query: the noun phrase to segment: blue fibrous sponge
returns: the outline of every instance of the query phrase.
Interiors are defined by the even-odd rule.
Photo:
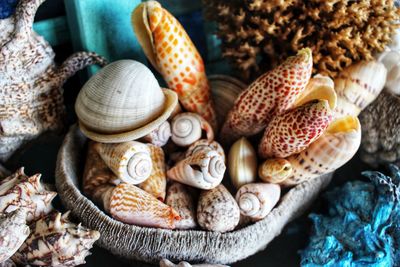
[[[4,19],[9,17],[13,14],[18,3],[18,0],[0,0],[0,19]]]
[[[389,168],[392,176],[387,176],[379,172],[368,171],[363,173],[371,182],[356,181],[347,183],[342,187],[334,189],[325,195],[329,206],[328,215],[310,214],[313,224],[313,231],[308,247],[301,252],[301,265],[307,267],[322,266],[331,267],[335,266],[351,267],[362,266],[381,267],[400,266],[400,191],[400,169],[392,164]]]

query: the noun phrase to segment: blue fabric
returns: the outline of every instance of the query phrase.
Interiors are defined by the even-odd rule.
[[[301,252],[301,266],[311,267],[318,266],[334,267],[339,266],[348,267],[365,266],[378,267],[400,266],[400,206],[399,202],[400,196],[400,169],[392,164],[389,168],[392,176],[387,176],[379,172],[368,171],[363,173],[372,182],[364,182],[358,181],[346,183],[343,187],[337,188],[325,194],[329,206],[328,215],[311,214],[310,217],[313,222],[313,231],[308,247]]]
[[[13,14],[18,3],[18,0],[0,0],[0,19],[4,19],[9,17]]]

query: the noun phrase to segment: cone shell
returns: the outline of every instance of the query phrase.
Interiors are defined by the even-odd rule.
[[[238,206],[235,200],[228,190],[222,185],[220,185],[215,188],[207,191],[202,191],[200,195],[197,210],[197,216],[198,224],[204,229],[209,231],[224,232],[232,231],[238,225],[240,218],[240,211]]]
[[[142,183],[138,185],[140,188],[149,193],[161,201],[164,202],[165,197],[166,193],[166,183],[167,185],[166,176],[166,169],[165,158],[163,150],[159,147],[154,145],[149,144],[150,153],[152,161],[152,171],[149,178]]]
[[[238,191],[236,195],[236,200],[239,206],[241,214],[249,217],[255,220],[260,220],[266,217],[280,199],[281,190],[279,185],[274,184],[260,183],[253,183],[251,184],[247,184],[241,187]]]
[[[7,261],[19,248],[27,238],[30,232],[29,228],[26,224],[26,211],[23,209],[19,209],[7,214],[0,214],[0,264]]]
[[[211,150],[207,148],[196,151],[196,153],[178,162],[174,167],[167,171],[167,177],[173,180],[198,188],[207,190],[214,188],[220,184],[223,178],[226,168],[224,160],[217,151]]]
[[[310,78],[312,69],[312,57],[311,50],[307,48],[300,50],[296,56],[288,58],[285,62],[273,70],[266,73],[257,79],[244,91],[240,94],[228,115],[221,132],[221,140],[227,143],[231,143],[241,136],[252,136],[262,131],[268,124],[275,114],[279,114],[288,109],[291,108],[297,97],[305,88]]]
[[[197,267],[229,267],[229,266],[217,264],[201,264],[191,265],[190,263],[183,261],[178,264],[175,264],[170,261],[166,259],[164,259],[160,261],[160,267]]]
[[[148,193],[133,185],[124,183],[117,186],[112,192],[109,206],[110,210],[109,211],[113,218],[125,223],[141,226],[174,229],[176,221],[180,221],[180,217],[177,211],[158,200]]]
[[[189,146],[191,145],[202,137],[203,131],[206,132],[207,140],[212,141],[214,138],[214,132],[210,124],[199,115],[194,113],[186,112],[185,113],[181,113],[175,116],[172,122],[172,140],[176,145],[181,146]]]
[[[6,178],[0,181],[0,213],[9,213],[23,207],[27,213],[27,221],[29,222],[37,219],[53,210],[51,203],[56,194],[55,192],[47,191],[45,187],[40,182],[41,175],[39,174],[29,177],[25,175],[23,167],[17,171],[17,172]]]
[[[12,258],[17,263],[23,265],[60,267],[63,266],[77,266],[85,263],[85,258],[91,253],[89,252],[95,241],[99,239],[100,235],[98,231],[91,230],[80,225],[76,225],[68,220],[68,213],[61,215],[61,213],[55,212],[47,216],[38,220],[30,225],[30,229],[31,233],[29,237]]]
[[[211,93],[208,81],[206,75],[203,61],[196,48],[179,22],[166,10],[156,1],[148,1],[139,5],[132,13],[132,24],[137,37],[147,57],[154,67],[161,73],[169,88],[173,89],[177,93],[180,102],[186,110],[199,114],[203,117],[216,129],[217,125],[216,115],[211,98]]]
[[[373,61],[362,61],[354,64],[343,70],[335,80],[335,89],[337,93],[338,99],[336,111],[336,117],[340,117],[348,115],[354,116],[358,116],[361,111],[373,101],[374,101],[384,87],[386,81],[387,71],[385,67],[381,62]]]
[[[175,223],[176,229],[191,229],[196,228],[197,225],[196,220],[196,216],[195,203],[192,195],[188,188],[184,185],[177,182],[172,182],[169,186],[167,191],[166,204],[171,207],[178,212],[181,219]]]
[[[327,100],[315,100],[299,107],[276,116],[271,121],[265,131],[259,147],[259,153],[262,158],[275,157],[283,158],[300,152],[305,149],[322,135],[332,120],[333,116]]]
[[[224,162],[226,162],[225,158],[225,154],[223,149],[221,145],[218,142],[214,141],[210,141],[206,139],[200,139],[190,146],[186,152],[185,153],[185,157],[187,157],[191,156],[201,150],[213,150],[217,152],[223,159]]]
[[[257,158],[256,153],[253,147],[250,143],[246,138],[242,137],[242,138],[235,142],[231,148],[229,152],[228,165],[229,174],[232,182],[235,188],[239,189],[242,185],[250,183],[255,182],[257,175]]]
[[[165,121],[156,129],[151,132],[147,135],[143,137],[143,140],[157,146],[161,147],[167,144],[171,136],[171,127],[169,122]]]
[[[262,181],[269,183],[280,183],[292,175],[293,171],[293,169],[291,163],[285,159],[273,158],[275,159],[270,159],[261,164],[259,168],[259,176]]]
[[[133,184],[138,184],[143,182],[150,176],[152,169],[152,162],[149,148],[145,144],[135,141],[128,142],[114,144],[96,143],[95,148],[105,163],[122,182]]]

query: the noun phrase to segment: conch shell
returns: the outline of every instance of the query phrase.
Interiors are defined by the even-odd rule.
[[[304,181],[312,179],[335,170],[342,166],[354,156],[360,146],[361,140],[361,128],[360,123],[357,117],[347,116],[342,118],[338,119],[333,122],[322,136],[299,154],[291,156],[285,159],[270,159],[262,164],[263,170],[261,174],[268,174],[260,176],[263,181],[272,183],[277,182],[283,186],[292,186],[300,183]],[[285,167],[293,171],[280,172]],[[288,177],[283,177],[283,173],[287,173]],[[278,179],[274,174],[278,171]],[[276,167],[281,164],[281,168]]]
[[[184,185],[177,182],[172,182],[172,184],[168,187],[166,199],[166,204],[171,207],[178,212],[181,219],[175,223],[176,229],[194,229],[197,225],[196,220],[196,216],[195,203],[193,197],[188,188]]]
[[[167,143],[171,136],[171,127],[169,122],[165,121],[156,129],[151,132],[147,135],[143,137],[143,140],[157,146],[161,147],[167,144]]]
[[[310,78],[312,69],[312,54],[310,48],[306,48],[299,51],[297,55],[293,57],[289,57],[285,62],[273,70],[266,73],[257,79],[244,91],[238,97],[232,109],[229,113],[221,131],[221,139],[228,144],[242,136],[249,136],[254,135],[262,131],[268,124],[274,115],[281,113],[292,107],[297,97],[305,88]]]
[[[198,188],[207,190],[214,188],[220,184],[223,178],[226,168],[224,160],[218,152],[214,150],[210,150],[209,148],[204,148],[197,151],[197,152],[190,156],[180,161],[173,167],[167,171],[167,177],[173,180]]]
[[[149,148],[145,144],[135,141],[131,141],[129,142],[112,144],[96,143],[95,148],[105,163],[121,181],[132,184],[138,184],[143,182],[150,176],[152,169],[152,162]]]
[[[228,168],[230,177],[233,184],[238,190],[242,185],[250,183],[255,182],[257,175],[257,158],[256,153],[253,147],[250,143],[246,138],[242,137],[242,138],[235,142],[232,146],[229,152],[228,163]]]
[[[7,214],[0,214],[0,264],[6,261],[15,253],[28,237],[30,232],[29,228],[26,224],[26,212],[23,208],[19,209]]]
[[[210,141],[206,139],[201,139],[197,141],[190,146],[185,153],[185,157],[187,157],[191,156],[201,150],[213,150],[217,152],[222,157],[224,162],[226,161],[225,158],[225,154],[224,150],[220,144],[218,142],[214,141]]]
[[[178,95],[179,101],[187,111],[197,113],[204,117],[216,130],[217,126],[216,115],[211,98],[211,93],[205,70],[203,61],[196,48],[179,22],[166,10],[156,1],[147,1],[139,5],[132,13],[132,24],[138,40],[151,64],[161,73],[169,88],[173,89]]]
[[[217,264],[200,264],[192,265],[189,263],[185,261],[180,262],[179,264],[175,264],[170,261],[166,259],[164,259],[160,261],[160,267],[229,267],[229,266]]]
[[[100,236],[99,232],[73,223],[68,220],[69,213],[62,215],[58,212],[54,212],[38,220],[30,225],[31,233],[29,237],[12,258],[18,264],[24,265],[57,267],[66,266],[77,266],[85,263],[86,256],[91,255],[89,251],[95,242]]]
[[[239,206],[241,214],[249,217],[255,220],[260,220],[266,217],[280,199],[281,190],[279,185],[274,184],[260,183],[251,183],[243,186],[239,189],[236,195],[236,200]]]
[[[20,208],[24,208],[27,213],[27,221],[29,222],[37,219],[53,210],[51,203],[56,194],[55,192],[47,191],[40,182],[41,175],[39,174],[29,177],[25,175],[23,168],[20,168],[17,172],[6,178],[0,181],[0,213],[9,213]]]
[[[202,191],[199,198],[197,210],[197,216],[198,224],[204,229],[209,231],[224,232],[232,231],[238,225],[240,218],[240,211],[238,205],[233,197],[227,189],[221,184],[215,188],[207,191]]]
[[[150,150],[150,154],[152,161],[152,170],[149,178],[142,183],[138,185],[140,188],[149,193],[161,201],[164,202],[165,197],[166,193],[166,187],[167,183],[166,178],[166,168],[164,152],[160,147],[154,145],[148,144]]]
[[[194,113],[186,112],[185,113],[181,113],[175,116],[172,122],[172,140],[176,145],[181,146],[189,146],[198,140],[202,138],[203,131],[205,131],[207,138],[207,140],[212,141],[214,138],[214,132],[212,128],[208,122],[199,115]]]

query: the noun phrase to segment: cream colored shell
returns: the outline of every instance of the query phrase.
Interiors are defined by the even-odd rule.
[[[160,147],[166,145],[169,140],[171,136],[171,127],[169,122],[165,120],[161,125],[151,132],[145,136],[143,138],[144,141]],[[178,104],[177,107],[179,107]]]

